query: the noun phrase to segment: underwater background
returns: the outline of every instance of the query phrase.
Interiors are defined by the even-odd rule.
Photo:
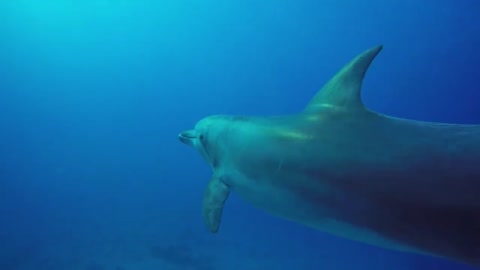
[[[314,0],[300,1],[270,0],[259,1],[127,0],[44,0],[0,1],[0,270],[127,270],[176,269],[199,270],[239,269],[369,269],[453,269],[466,270],[474,268],[444,259],[394,252],[342,239],[274,217],[254,208],[233,193],[226,204],[220,232],[214,236],[206,230],[201,217],[201,203],[211,170],[195,151],[179,142],[176,136],[180,131],[191,128],[199,119],[212,114],[272,115],[298,112],[332,75],[363,50],[382,43],[385,47],[368,72],[364,83],[363,100],[370,109],[393,116],[422,120],[458,123],[480,123],[480,2],[473,0]]]

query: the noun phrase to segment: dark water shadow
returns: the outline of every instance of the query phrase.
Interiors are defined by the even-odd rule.
[[[215,264],[213,258],[207,255],[199,253],[189,246],[180,244],[171,244],[162,246],[158,245],[150,247],[150,254],[155,258],[176,266],[182,269],[201,270],[214,270],[218,269]]]

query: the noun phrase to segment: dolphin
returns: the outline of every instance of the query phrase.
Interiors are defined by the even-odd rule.
[[[264,117],[220,115],[209,116],[199,121],[193,129],[179,133],[179,140],[194,147],[214,170],[204,195],[202,215],[208,229],[214,233],[218,232],[224,204],[231,191],[237,192],[244,200],[273,215],[341,237],[393,250],[442,257],[480,267],[480,125],[464,125],[417,121],[392,117],[372,111],[365,107],[361,99],[361,88],[366,71],[383,46],[377,46],[363,52],[346,65],[324,85],[303,110],[295,114]]]

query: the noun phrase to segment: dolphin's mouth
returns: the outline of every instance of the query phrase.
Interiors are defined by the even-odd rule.
[[[180,141],[186,144],[191,145],[192,145],[193,141],[198,138],[198,132],[194,130],[187,130],[189,131],[184,131],[179,134],[178,137]]]

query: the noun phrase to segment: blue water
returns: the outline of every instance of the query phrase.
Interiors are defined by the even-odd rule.
[[[366,77],[363,98],[368,108],[390,115],[422,120],[462,123],[480,123],[480,67],[480,4],[475,0],[389,0],[256,1],[120,0],[51,1],[18,0],[0,2],[0,270],[112,270],[189,269],[211,270],[226,269],[369,269],[450,269],[467,270],[473,268],[447,260],[394,252],[342,239],[273,217],[251,206],[233,194],[226,204],[221,228],[217,235],[208,234],[202,221],[200,209],[203,192],[212,173],[195,151],[177,141],[178,132],[192,127],[197,120],[211,114],[269,115],[291,113],[301,110],[316,91],[344,64],[360,52],[377,44],[384,44],[385,48],[373,64]]]

